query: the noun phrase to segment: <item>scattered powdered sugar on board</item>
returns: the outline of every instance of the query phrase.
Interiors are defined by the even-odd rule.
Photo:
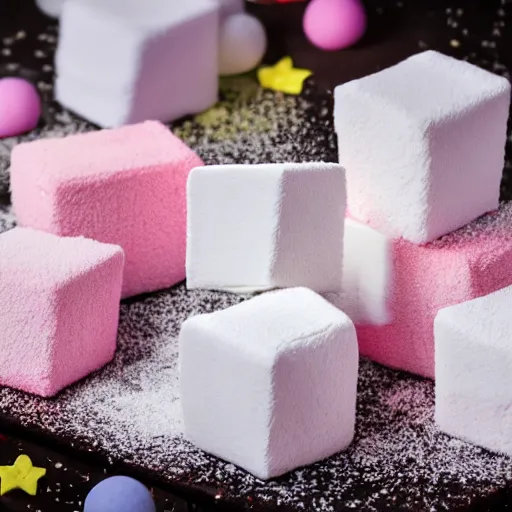
[[[460,246],[479,239],[483,241],[492,234],[494,240],[502,238],[504,240],[512,240],[512,201],[510,202],[502,202],[497,210],[488,213],[480,217],[467,225],[432,242],[428,245],[438,248]]]
[[[11,149],[0,140],[0,196],[8,194],[9,184],[9,172],[8,174],[10,153]]]
[[[4,204],[0,200],[0,233],[12,229],[15,225],[15,218],[10,205]]]
[[[205,113],[175,127],[173,131],[195,149],[208,164],[222,164],[241,163],[250,164],[270,162],[337,161],[337,147],[332,114],[332,99],[330,94],[317,94],[314,87],[307,87],[304,96],[288,96],[259,88],[254,77],[244,77],[223,78],[221,91],[225,99]]]

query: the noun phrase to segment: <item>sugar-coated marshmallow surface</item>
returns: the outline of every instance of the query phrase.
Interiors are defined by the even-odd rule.
[[[120,247],[82,238],[63,238],[31,229],[15,228],[0,236],[0,308],[3,313],[0,317],[0,352],[0,384],[43,396],[52,396],[65,387],[93,372],[111,360],[115,352],[123,269],[124,255]]]
[[[123,290],[124,297],[169,287],[185,278],[186,210],[186,186],[189,170],[203,163],[198,156],[164,126],[157,122],[147,122],[117,129],[75,135],[60,139],[47,139],[18,145],[13,150],[11,162],[11,183],[13,208],[20,225],[39,229],[63,236],[85,236],[102,242],[120,245],[124,249],[126,256]]]
[[[507,287],[486,296],[443,309],[438,314],[435,320],[436,374],[436,397],[435,416],[437,425],[447,433],[464,439],[486,448],[512,455],[512,317],[511,313],[512,299],[512,287]]]
[[[100,126],[111,127],[135,123],[150,119],[169,121],[207,109],[218,100],[218,67],[219,3],[208,0],[179,1],[157,0],[69,0],[64,3],[61,17],[59,44],[56,56],[56,98],[66,107]]]
[[[348,218],[345,221],[342,292],[338,300],[342,310],[348,315],[356,325],[386,325],[392,321],[393,315],[390,302],[393,291],[393,241],[384,235],[364,224]]]
[[[351,268],[351,279],[345,279],[342,297],[328,296],[331,301],[353,316],[357,329],[361,354],[387,366],[404,370],[434,379],[434,346],[433,325],[435,316],[441,308],[482,296],[512,284],[512,203],[503,203],[499,209],[432,243],[421,246],[402,240],[388,240],[387,244],[383,242],[380,235],[366,226],[357,230],[358,243],[349,241],[355,225],[354,221],[347,221],[346,228],[348,235],[344,259]]]
[[[341,286],[345,203],[345,172],[338,164],[307,163],[300,164],[227,165],[198,168],[191,172],[188,184],[187,271],[187,284],[189,288],[200,288],[242,290],[262,290],[281,287],[305,286],[320,292],[339,291]]]
[[[397,65],[372,75],[338,86],[335,91],[335,126],[339,141],[339,161],[347,170],[348,209],[353,217],[373,227],[392,238],[402,238],[417,243],[429,242],[462,226],[498,206],[500,182],[504,165],[504,153],[510,98],[510,85],[507,80],[468,63],[432,51],[428,51],[409,58]]]
[[[180,386],[186,436],[200,448],[242,467],[262,479],[273,478],[298,467],[318,461],[346,448],[352,440],[354,433],[358,361],[357,339],[353,324],[347,316],[312,291],[304,288],[295,288],[265,294],[220,312],[192,317],[184,323],[180,335]]]

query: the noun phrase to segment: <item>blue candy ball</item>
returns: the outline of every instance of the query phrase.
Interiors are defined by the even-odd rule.
[[[88,495],[85,501],[84,508],[84,512],[156,512],[155,504],[151,494],[147,488],[137,480],[123,476],[114,476],[106,479],[95,486]]]

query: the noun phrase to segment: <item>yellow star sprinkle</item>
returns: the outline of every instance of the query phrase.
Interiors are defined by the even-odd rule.
[[[302,92],[304,81],[313,74],[310,70],[304,69],[294,68],[292,58],[290,57],[283,57],[276,65],[269,67],[263,67],[258,70],[258,79],[262,87],[291,94],[297,95]]]
[[[30,458],[26,455],[20,455],[12,466],[0,466],[0,478],[1,482],[0,489],[0,496],[15,489],[20,489],[30,495],[35,496],[37,492],[37,481],[46,474],[46,469],[42,468],[34,467]]]

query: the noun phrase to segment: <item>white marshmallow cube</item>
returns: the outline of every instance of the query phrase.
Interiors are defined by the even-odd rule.
[[[103,127],[112,127],[151,119],[165,122],[205,110],[218,100],[218,49],[220,5],[210,0],[177,1],[159,0],[67,0],[63,6],[58,50],[56,56],[56,97],[64,106]],[[103,109],[111,101],[115,103],[115,107]]]
[[[345,170],[337,164],[309,163],[297,164],[233,165],[204,167],[191,170],[188,183],[187,272],[187,287],[240,291],[255,291],[298,286],[305,286],[319,292],[337,292],[341,288],[345,199]]]
[[[507,287],[489,295],[443,309],[438,314],[435,321],[435,358],[436,392],[435,419],[440,429],[447,433],[464,439],[488,449],[512,455],[512,314],[512,287]]]
[[[393,319],[392,309],[394,278],[393,243],[388,237],[366,225],[348,218],[345,222],[342,287],[341,293],[335,294],[326,294],[325,297],[347,314],[356,325],[366,325],[381,326],[391,323]]]
[[[273,478],[301,466],[316,462],[346,448],[352,440],[354,433],[358,364],[358,348],[354,325],[346,315],[312,291],[303,287],[264,294],[220,312],[192,317],[183,324],[180,336],[180,385],[186,437],[202,449],[245,469],[261,479]]]
[[[428,51],[412,57],[386,70],[335,88],[335,127],[339,141],[339,161],[347,170],[348,209],[352,217],[368,224],[392,238],[403,238],[415,243],[429,242],[468,223],[481,215],[498,207],[500,182],[504,165],[504,153],[510,98],[510,85],[507,80],[468,63],[454,59],[433,51]]]

